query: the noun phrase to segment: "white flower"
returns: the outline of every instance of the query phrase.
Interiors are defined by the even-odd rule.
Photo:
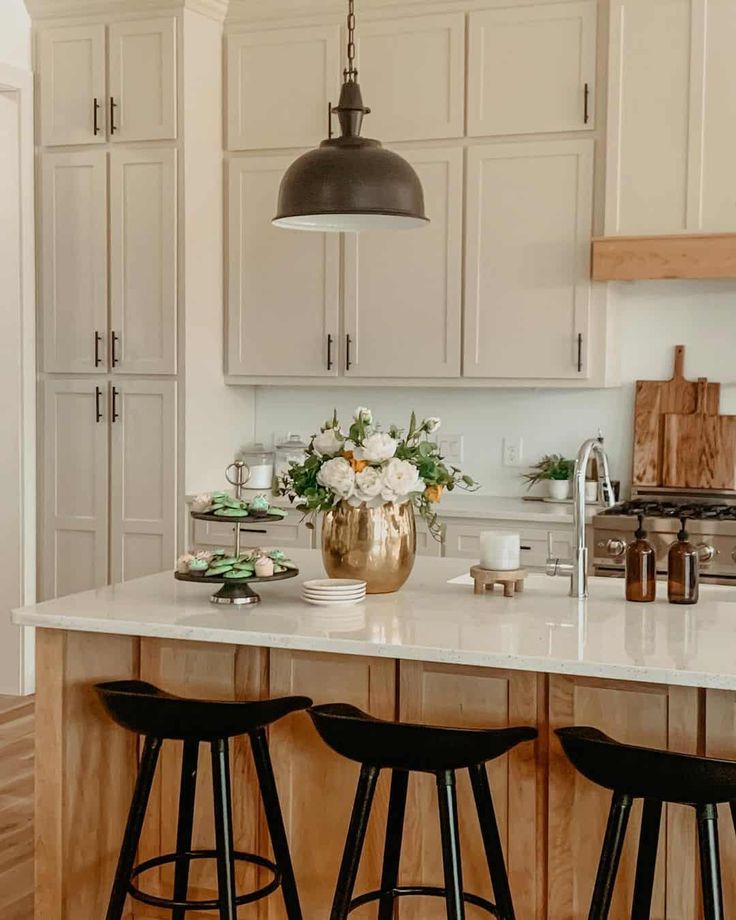
[[[358,421],[362,420],[366,425],[371,425],[373,421],[372,411],[366,407],[360,406],[356,408],[354,416],[355,420]]]
[[[382,478],[383,482],[382,495],[384,501],[401,502],[406,501],[412,493],[424,491],[424,484],[419,475],[417,468],[409,461],[394,458],[389,461],[383,471]]]
[[[316,452],[324,456],[333,456],[343,449],[344,439],[337,429],[329,428],[314,437],[313,442],[313,447]]]
[[[432,434],[438,430],[441,424],[440,418],[436,417],[431,417],[425,420],[425,424],[426,430],[428,434]]]
[[[209,508],[212,503],[212,495],[209,493],[203,493],[198,495],[197,495],[192,499],[191,506],[191,510],[198,513],[204,512]]]
[[[381,471],[371,466],[365,468],[355,476],[355,488],[353,494],[349,500],[350,504],[356,506],[365,503],[370,507],[377,507],[384,502],[381,494],[383,486],[383,482]]]
[[[375,432],[364,439],[362,447],[355,450],[355,458],[366,460],[370,462],[382,462],[390,459],[394,457],[397,446],[397,441],[388,434],[383,432]]]
[[[188,572],[188,566],[189,562],[195,558],[193,554],[189,553],[185,553],[178,557],[176,564],[176,571],[180,573],[184,573]]]
[[[353,491],[355,480],[355,473],[349,462],[344,458],[333,458],[322,465],[317,476],[318,482],[342,499],[348,499]]]

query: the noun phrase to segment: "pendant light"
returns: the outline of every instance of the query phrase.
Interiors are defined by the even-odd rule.
[[[412,166],[396,153],[385,149],[378,140],[360,137],[362,118],[371,111],[363,105],[355,59],[355,27],[354,0],[348,0],[348,26],[347,62],[338,106],[328,108],[330,124],[329,136],[318,147],[300,156],[287,170],[282,179],[279,191],[277,216],[273,220],[274,225],[293,229],[340,232],[374,229],[396,229],[420,227],[426,224],[422,186]],[[341,132],[339,137],[332,137],[331,118],[333,113],[338,115]]]

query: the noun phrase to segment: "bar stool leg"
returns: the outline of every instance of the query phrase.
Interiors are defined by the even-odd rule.
[[[717,819],[717,808],[715,804],[698,805],[696,809],[699,842],[704,913],[705,920],[723,920],[723,906],[719,854],[719,845]]]
[[[377,767],[362,765],[342,859],[329,920],[343,920],[347,917],[357,875],[379,771]]]
[[[136,855],[161,745],[161,739],[146,737],[140,764],[133,798],[131,803],[105,920],[121,920],[124,910],[128,887]]]
[[[645,800],[643,806],[632,908],[631,915],[631,920],[649,920],[650,915],[662,809],[662,802],[653,800]]]
[[[229,747],[227,739],[218,739],[211,743],[217,865],[219,910],[220,920],[237,920],[237,915],[233,847],[232,808],[231,801],[229,758]]]
[[[496,905],[502,920],[515,920],[513,904],[491,792],[485,765],[480,764],[469,768],[469,772],[473,793]]]
[[[185,741],[183,750],[180,786],[176,854],[182,854],[191,850],[198,761],[199,743],[195,741]],[[176,862],[174,882],[174,900],[181,901],[187,898],[190,863],[189,859]],[[185,908],[173,908],[172,913],[172,920],[185,920]]]
[[[464,920],[465,915],[464,906],[460,847],[454,770],[446,770],[437,773],[436,778],[438,793],[442,853],[445,883],[445,892],[447,915],[448,920]]]
[[[394,890],[397,885],[400,861],[409,775],[407,771],[393,770],[392,774],[381,879],[381,896],[379,904],[378,920],[392,920],[395,900]]]
[[[589,920],[607,920],[614,886],[632,803],[630,796],[615,792],[613,796],[595,883],[589,916]]]
[[[266,737],[265,730],[260,729],[250,735],[251,744],[260,790],[276,863],[281,873],[282,880],[281,889],[288,920],[301,920],[302,916],[296,883],[274,774]]]

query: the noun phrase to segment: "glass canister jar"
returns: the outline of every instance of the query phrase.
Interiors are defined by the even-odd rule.
[[[242,460],[249,468],[250,474],[245,484],[247,490],[271,491],[273,485],[274,471],[274,454],[273,450],[266,448],[261,442],[243,447],[238,454],[238,459]]]
[[[288,433],[286,437],[275,445],[275,459],[274,492],[279,491],[282,477],[288,470],[292,462],[299,463],[304,461],[308,445],[298,433]]]

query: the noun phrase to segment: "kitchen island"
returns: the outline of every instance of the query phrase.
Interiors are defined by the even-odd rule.
[[[90,688],[98,680],[139,677],[185,695],[236,698],[305,693],[319,702],[346,700],[384,718],[475,726],[537,725],[537,744],[521,746],[489,768],[519,918],[585,918],[607,810],[606,795],[576,774],[565,762],[552,730],[568,724],[592,724],[627,742],[736,758],[736,589],[705,586],[699,606],[676,608],[661,599],[651,605],[626,604],[621,580],[592,578],[587,602],[568,598],[568,579],[529,576],[524,593],[514,598],[474,595],[462,559],[418,559],[411,579],[398,594],[370,597],[363,606],[339,608],[308,607],[300,598],[300,581],[323,574],[319,553],[293,551],[302,574],[295,580],[259,586],[264,602],[253,609],[223,608],[210,605],[211,587],[175,582],[170,572],[17,610],[15,622],[37,626],[37,914],[47,920],[98,920],[104,909],[135,774],[136,740],[106,720]],[[306,920],[327,917],[358,770],[324,748],[305,716],[295,713],[272,728],[270,742]],[[689,809],[669,807],[657,871],[653,916],[689,920],[698,908],[695,823]],[[442,876],[433,781],[421,776],[411,785],[402,876],[408,881],[436,882]],[[166,744],[141,847],[141,859],[173,849],[179,748]],[[237,848],[259,850],[266,839],[246,741],[233,744]],[[464,781],[459,789],[466,888],[489,894],[480,839],[468,808],[471,792]],[[382,778],[357,889],[375,885],[380,866],[387,785]],[[629,916],[635,833],[630,831],[611,917]],[[195,844],[208,845],[212,832],[206,790],[198,799]],[[401,916],[441,917],[442,905],[420,902],[401,904]],[[197,865],[192,881],[199,894],[214,889],[214,873]],[[730,827],[722,821],[722,859],[736,859]],[[736,904],[736,877],[725,871],[727,907]],[[131,902],[131,918],[157,918],[152,908]],[[272,917],[283,915],[278,896],[259,909]],[[170,883],[164,871],[145,880],[150,890]],[[246,869],[239,877],[240,887],[253,886]]]

